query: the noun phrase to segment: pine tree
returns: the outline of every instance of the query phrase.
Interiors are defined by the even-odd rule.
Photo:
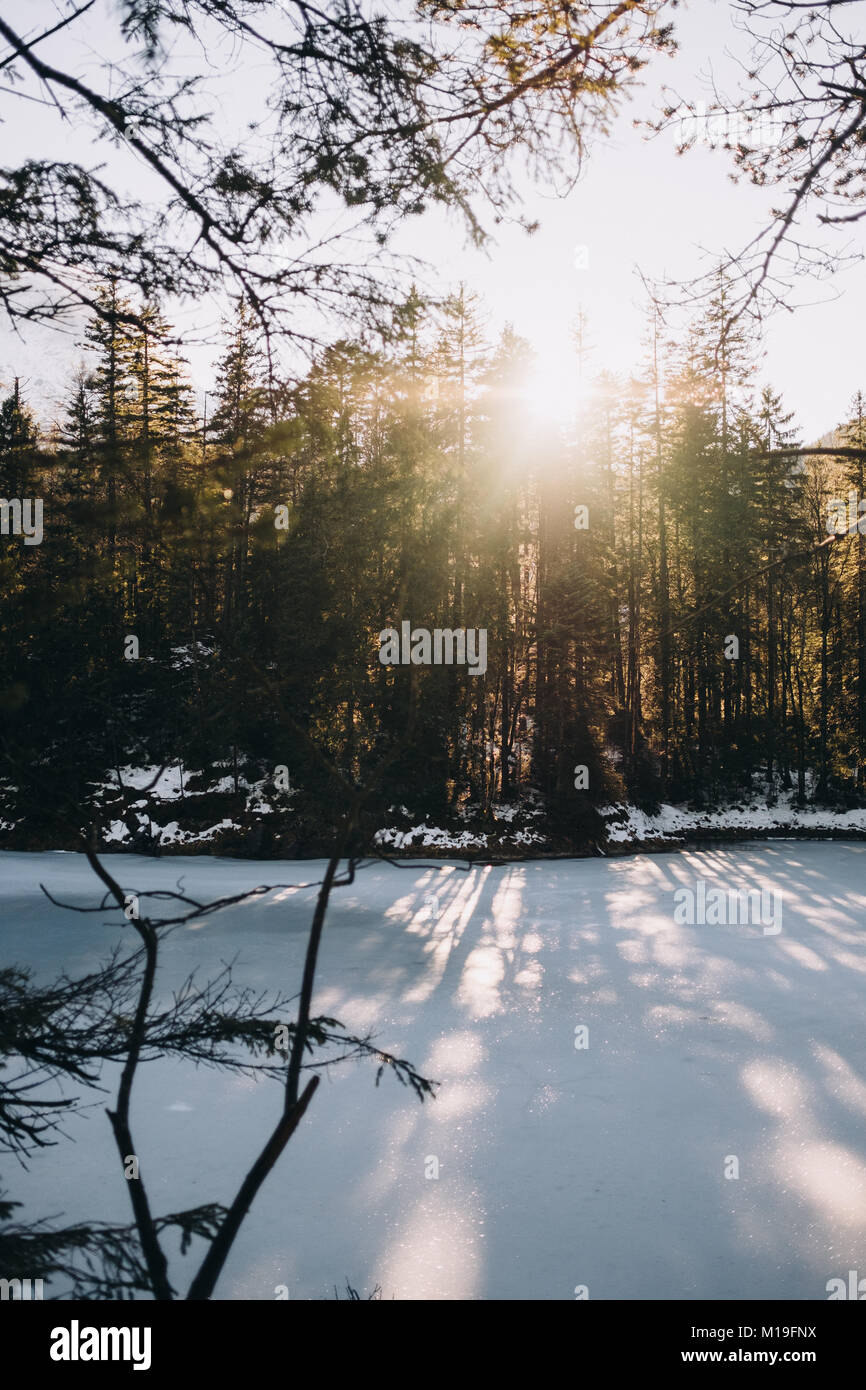
[[[23,401],[19,380],[16,376],[11,394],[0,403],[0,495],[6,499],[15,498],[22,499],[28,495],[29,486],[36,464],[36,452],[38,433],[34,417]]]
[[[212,458],[226,501],[225,515],[230,538],[223,589],[223,620],[232,629],[242,622],[246,607],[246,576],[250,545],[250,527],[257,500],[257,478],[266,461],[264,455],[267,426],[272,418],[272,399],[267,378],[267,358],[261,340],[261,329],[250,306],[242,299],[237,306],[233,321],[226,325],[226,348],[216,367],[216,385],[213,394],[213,409],[208,432]]]
[[[82,366],[78,371],[66,399],[64,417],[59,438],[61,447],[65,451],[67,475],[72,498],[78,501],[91,499],[96,491],[99,454],[99,422],[92,379]]]
[[[116,562],[118,531],[122,524],[121,501],[126,511],[130,463],[129,428],[132,365],[134,349],[134,317],[131,302],[119,293],[117,282],[112,280],[99,292],[100,312],[88,324],[85,337],[93,355],[92,383],[99,430],[99,487],[107,505],[109,522],[108,553],[112,568]]]

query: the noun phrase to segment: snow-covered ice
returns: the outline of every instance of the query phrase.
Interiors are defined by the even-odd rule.
[[[384,1298],[570,1299],[585,1284],[591,1299],[825,1299],[827,1281],[866,1264],[866,844],[776,841],[727,849],[461,869],[451,864],[370,867],[332,897],[314,1003],[443,1082],[438,1099],[422,1105],[390,1076],[374,1087],[375,1065],[356,1061],[328,1070],[300,1129],[256,1200],[217,1288],[219,1298],[271,1299],[284,1283],[291,1299],[328,1297],[348,1279],[363,1295],[379,1284]],[[167,1061],[145,1066],[136,1085],[132,1128],[153,1208],[162,1212],[231,1196],[278,1112],[277,1087]],[[33,965],[41,978],[91,968],[118,938],[118,928],[50,906],[36,885],[82,904],[100,894],[86,863],[75,854],[0,854],[2,961]],[[168,991],[196,965],[205,972],[236,956],[238,981],[295,994],[314,888],[286,889],[183,929],[166,942],[161,987]],[[129,1220],[127,1197],[100,1095],[71,1129],[76,1140],[35,1157],[28,1175],[7,1162],[3,1180],[31,1215]],[[185,884],[191,895],[215,897],[263,882],[312,883],[323,864],[114,856],[109,863],[128,891]],[[781,896],[782,931],[675,924],[673,892],[699,881],[725,889],[763,888]],[[176,1287],[185,1288],[193,1260],[170,1255]],[[574,1046],[580,1026],[588,1028],[588,1049]],[[739,1162],[739,1179],[724,1178],[732,1156]]]

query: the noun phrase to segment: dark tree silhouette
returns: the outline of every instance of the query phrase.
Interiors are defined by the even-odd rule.
[[[576,6],[560,0],[524,0],[504,11],[498,3],[420,0],[412,24],[370,13],[359,0],[312,6],[304,0],[117,0],[111,33],[98,32],[93,3],[67,3],[62,18],[38,30],[29,5],[0,17],[0,107],[7,122],[36,100],[56,112],[59,131],[76,130],[95,153],[88,164],[46,153],[0,172],[0,302],[12,320],[54,320],[83,305],[104,311],[93,287],[106,278],[134,285],[148,298],[170,294],[197,297],[221,285],[243,294],[269,329],[278,328],[300,342],[310,335],[299,320],[279,313],[298,306],[377,318],[390,299],[382,264],[395,225],[433,203],[459,208],[474,236],[482,237],[482,203],[501,216],[516,210],[508,156],[522,151],[547,173],[559,168],[572,178],[587,136],[601,124],[651,53],[671,47],[670,28],[657,22],[666,0],[636,0]],[[243,130],[220,118],[221,94],[213,78],[191,77],[176,52],[190,50],[236,72],[254,64],[255,82],[243,90]],[[99,63],[70,63],[79,36],[122,52]],[[315,214],[336,200],[349,219],[341,232],[319,230]]]

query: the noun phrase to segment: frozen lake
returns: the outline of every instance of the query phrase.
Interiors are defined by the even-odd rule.
[[[348,1279],[363,1294],[380,1284],[385,1298],[571,1299],[585,1285],[591,1299],[825,1299],[827,1280],[866,1269],[866,844],[777,842],[716,850],[461,869],[375,865],[332,896],[314,1004],[442,1082],[438,1099],[422,1105],[390,1076],[374,1087],[375,1064],[357,1061],[326,1071],[310,1110],[250,1212],[217,1289],[219,1298],[272,1299],[279,1284],[295,1299],[327,1297]],[[278,1087],[164,1061],[140,1070],[131,1123],[152,1206],[159,1214],[203,1201],[229,1201],[279,1111]],[[37,883],[78,903],[95,903],[102,892],[84,860],[72,854],[0,854],[0,964],[32,964],[40,978],[92,968],[119,937],[100,917],[69,914],[47,903]],[[163,947],[162,989],[235,957],[237,981],[296,994],[314,889],[283,890],[176,932]],[[5,1162],[4,1183],[33,1216],[130,1221],[127,1196],[100,1096],[97,1104],[69,1128],[75,1140],[35,1157],[28,1174]],[[311,883],[324,864],[120,857],[107,862],[127,890],[174,887],[181,875],[190,894],[212,898],[263,882]],[[781,909],[778,932],[760,924],[696,925],[677,919],[677,889],[704,901],[715,890],[763,889]],[[185,1289],[194,1260],[178,1256],[174,1237],[171,1275]]]

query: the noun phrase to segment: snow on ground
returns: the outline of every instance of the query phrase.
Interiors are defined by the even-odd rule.
[[[631,805],[622,804],[600,808],[600,814],[606,819],[607,840],[620,843],[635,843],[686,839],[697,831],[737,831],[755,834],[795,830],[839,835],[866,833],[866,807],[844,811],[812,806],[798,807],[793,791],[780,794],[775,805],[762,804],[758,796],[748,805],[726,805],[710,810],[700,810],[678,805],[663,804],[656,815],[649,814]]]
[[[487,837],[467,831],[452,832],[438,827],[422,824],[405,831],[390,828],[378,831],[375,836],[376,842],[381,848],[407,849],[412,847],[419,848],[443,848],[457,851],[466,849],[473,850],[486,847]]]
[[[176,764],[164,766],[128,764],[107,774],[105,782],[91,784],[95,792],[126,792],[128,807],[136,814],[140,831],[151,837],[154,844],[169,849],[184,846],[226,848],[226,832],[252,832],[270,818],[289,834],[296,826],[289,804],[299,793],[298,787],[275,787],[273,773],[252,781],[226,764],[206,773]],[[783,788],[776,777],[771,797],[756,777],[752,791],[709,808],[664,803],[654,815],[626,802],[598,807],[603,827],[582,844],[585,851],[679,845],[690,839],[733,839],[785,834],[866,838],[866,806],[846,811],[840,806],[798,805],[795,791]],[[487,808],[468,802],[455,810],[456,824],[437,825],[419,819],[406,806],[392,807],[375,837],[379,846],[395,854],[411,854],[425,850],[457,855],[468,853],[520,858],[524,853],[561,852],[568,826],[557,840],[535,824],[544,820],[544,809],[535,793],[513,803],[495,803]],[[131,848],[134,838],[126,818],[116,814],[116,800],[108,804],[115,813],[104,833],[105,845]],[[25,824],[3,815],[14,811],[13,789],[0,780],[0,834]],[[159,823],[165,807],[177,808],[177,818],[164,825]],[[222,816],[210,799],[221,796],[230,801]],[[814,794],[814,775],[810,770],[806,777],[807,795]]]
[[[335,893],[325,936],[315,1007],[357,1029],[373,1028],[380,1042],[443,1083],[438,1100],[423,1105],[388,1075],[376,1089],[373,1064],[352,1062],[328,1071],[296,1136],[257,1199],[217,1289],[220,1298],[271,1299],[284,1283],[292,1299],[327,1298],[348,1279],[363,1295],[379,1283],[385,1298],[569,1299],[585,1284],[591,1299],[825,1299],[827,1280],[866,1266],[866,844],[776,842],[728,849],[462,869],[455,865],[375,866]],[[160,1212],[231,1196],[279,1109],[276,1087],[162,1061],[143,1069],[133,1105],[133,1133],[152,1205]],[[119,935],[98,916],[73,916],[46,902],[36,883],[82,904],[100,896],[87,865],[76,854],[0,854],[2,961],[34,964],[41,977],[93,967]],[[189,970],[234,958],[241,982],[295,993],[314,887],[287,888],[179,931],[166,943],[161,987],[177,986]],[[35,1157],[29,1175],[4,1164],[6,1184],[32,1215],[129,1220],[126,1195],[99,1095],[93,1109],[71,1126],[76,1141]],[[262,882],[313,883],[324,866],[195,858],[156,861],[120,854],[110,864],[128,891],[173,887],[182,875],[190,894],[217,896]],[[673,893],[700,881],[725,890],[759,888],[781,895],[782,930],[676,924]],[[192,1264],[173,1243],[170,1271],[183,1288]],[[588,1028],[588,1049],[576,1048],[579,1027]],[[723,1176],[735,1157],[740,1178]]]
[[[119,781],[117,772],[106,784],[113,789],[131,789],[146,792],[155,801],[169,801],[181,797],[184,789],[182,768],[175,764],[162,767],[157,766],[139,767],[128,765],[119,769]]]
[[[240,829],[239,825],[227,817],[204,831],[197,833],[183,830],[177,821],[173,821],[162,827],[159,839],[160,845],[199,843],[206,842],[212,835],[226,829]]]
[[[179,801],[191,785],[198,787],[202,780],[202,773],[172,765],[161,769],[158,765],[139,767],[130,764],[116,771],[105,785],[112,790],[144,791],[148,794],[132,804],[134,810],[145,810],[150,802],[156,804]],[[457,830],[421,823],[408,828],[384,827],[377,832],[376,841],[384,849],[399,850],[438,849],[456,853],[489,849],[492,837],[483,831]],[[523,806],[494,805],[491,809],[492,819],[503,826],[497,837],[501,848],[541,847],[547,843],[544,836],[534,830],[514,828],[511,823],[518,814],[528,819],[540,816],[542,811],[528,804]],[[217,839],[223,830],[241,828],[232,818],[224,818],[200,830],[186,830],[175,820],[162,827],[151,823],[150,828],[156,843],[165,847],[194,844],[203,845]],[[246,812],[257,817],[275,814],[269,798],[273,796],[273,779],[267,776],[252,784],[240,774],[237,787],[246,794]],[[114,846],[131,845],[132,837],[124,820],[115,817],[104,834],[105,843]],[[210,780],[206,789],[208,796],[232,793],[236,782],[232,773]],[[403,806],[393,809],[409,820],[413,814]],[[466,807],[463,815],[468,819],[478,807]],[[294,796],[296,791],[289,790],[283,795]],[[191,804],[195,806],[195,792]]]

